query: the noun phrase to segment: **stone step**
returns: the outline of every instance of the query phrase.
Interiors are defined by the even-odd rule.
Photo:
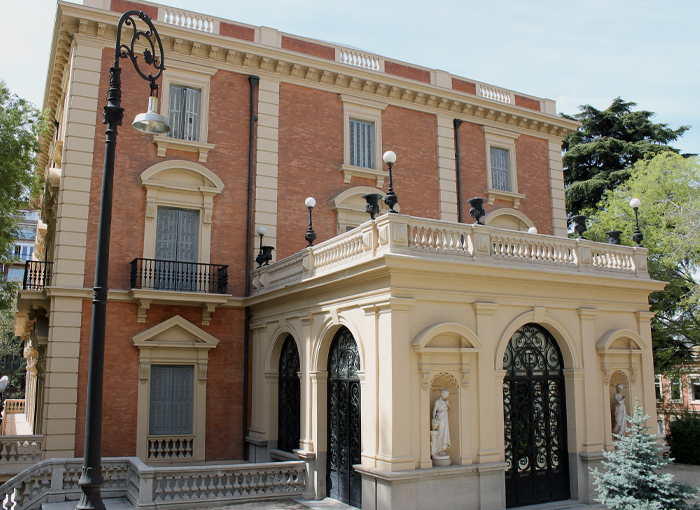
[[[125,498],[105,498],[103,501],[107,510],[133,510],[133,505]],[[78,500],[74,501],[70,501],[51,503],[43,503],[41,507],[42,510],[75,510]]]

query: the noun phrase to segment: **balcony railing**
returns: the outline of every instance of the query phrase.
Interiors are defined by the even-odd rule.
[[[588,273],[631,278],[649,278],[647,267],[647,249],[593,242],[585,239],[574,239],[502,229],[486,226],[457,223],[399,215],[386,214],[373,222],[367,222],[357,228],[270,265],[255,269],[252,273],[253,296],[312,278],[350,267],[384,254],[391,254],[458,262]]]
[[[136,258],[131,262],[130,289],[146,289],[170,291],[207,293],[216,294],[227,294],[228,274],[228,265],[205,264],[140,258]]]
[[[23,290],[43,290],[45,286],[49,285],[51,280],[52,262],[38,261],[27,260],[25,264],[25,270],[23,282]]]

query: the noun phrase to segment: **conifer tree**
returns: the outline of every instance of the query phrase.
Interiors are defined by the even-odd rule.
[[[643,415],[643,409],[637,400],[632,417],[627,416],[628,427],[625,436],[614,434],[616,441],[616,450],[603,452],[608,462],[602,461],[605,471],[591,470],[599,494],[598,501],[607,506],[608,510],[681,510],[690,508],[685,500],[694,496],[698,491],[687,485],[674,482],[672,473],[659,474],[655,470],[672,462],[672,459],[664,459],[661,454],[657,436],[646,432],[650,427],[644,426],[650,415]]]

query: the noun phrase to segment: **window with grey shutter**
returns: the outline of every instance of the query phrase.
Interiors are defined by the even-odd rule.
[[[373,160],[374,146],[374,123],[351,119],[349,124],[350,130],[349,136],[350,140],[350,165],[365,168],[374,168]]]
[[[194,365],[151,365],[151,374],[150,402],[149,421],[149,435],[188,435],[193,433],[193,405]]]
[[[492,188],[496,190],[510,191],[509,174],[509,154],[508,150],[496,148],[491,148],[491,161],[492,183]]]
[[[201,90],[175,85],[170,85],[169,92],[169,122],[171,129],[167,136],[180,139],[192,141],[198,141],[200,116]]]
[[[156,242],[154,270],[154,288],[161,290],[196,291],[201,280],[201,276],[196,265],[198,261],[198,239],[199,211],[164,207],[158,207],[157,219]]]

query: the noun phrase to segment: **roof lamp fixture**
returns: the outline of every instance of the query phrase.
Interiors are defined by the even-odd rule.
[[[309,211],[309,227],[305,236],[305,240],[309,243],[307,247],[312,247],[313,243],[316,238],[316,235],[313,230],[312,225],[312,211],[316,204],[316,200],[312,197],[308,197],[305,201],[305,205]]]
[[[148,134],[153,134],[157,135],[162,134],[166,134],[171,131],[167,118],[157,113],[158,103],[158,97],[150,96],[149,98],[148,109],[147,113],[142,113],[136,116],[132,125],[136,130]]]
[[[528,229],[528,233],[533,234],[537,234],[538,232],[537,228],[533,226]]]
[[[389,208],[390,208],[389,213],[398,213],[398,211],[394,210],[394,206],[398,203],[398,199],[393,189],[392,168],[397,159],[396,154],[392,151],[386,151],[383,155],[383,161],[387,164],[389,171],[389,186],[387,194],[384,201]]]
[[[633,209],[635,213],[635,228],[634,233],[632,237],[633,241],[636,243],[636,247],[641,247],[641,243],[644,237],[641,231],[639,226],[638,215],[638,210],[641,205],[641,200],[637,198],[632,198],[629,203]]]
[[[272,259],[272,251],[275,248],[271,246],[263,246],[263,238],[266,232],[266,228],[264,226],[260,226],[257,228],[257,232],[260,237],[260,248],[259,253],[255,260],[258,264],[258,268],[264,265],[269,265],[269,263]]]

